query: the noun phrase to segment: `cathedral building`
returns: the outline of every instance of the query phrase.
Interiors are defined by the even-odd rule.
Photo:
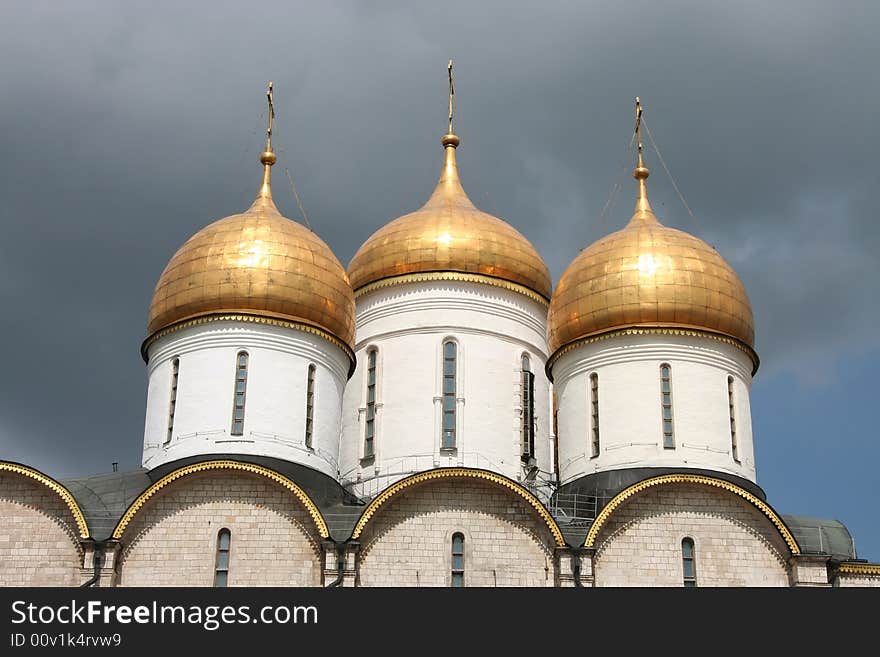
[[[716,250],[693,235],[662,225],[650,206],[641,141],[641,107],[637,105],[636,206],[626,225],[582,250],[553,287],[547,265],[529,240],[505,221],[479,210],[464,191],[456,162],[460,140],[452,130],[452,93],[439,182],[423,207],[387,223],[366,239],[346,269],[317,234],[278,212],[271,190],[273,105],[271,87],[262,183],[251,207],[197,231],[171,258],[156,284],[141,352],[146,365],[147,394],[142,468],[61,481],[21,463],[0,461],[0,586],[566,586],[880,586],[880,565],[858,560],[849,531],[837,521],[779,514],[757,484],[749,395],[758,366],[751,303],[737,274]]]

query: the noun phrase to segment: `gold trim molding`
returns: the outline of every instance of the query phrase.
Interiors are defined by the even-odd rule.
[[[316,335],[330,342],[345,352],[349,359],[351,364],[349,376],[354,372],[355,354],[351,347],[332,334],[314,325],[291,320],[244,313],[225,313],[221,314],[212,314],[185,319],[160,330],[147,337],[141,345],[141,354],[144,360],[148,361],[147,352],[148,348],[160,338],[186,328],[218,321],[238,321],[297,329]]]
[[[32,478],[50,489],[61,497],[71,512],[76,522],[81,540],[90,538],[90,531],[83,513],[75,499],[68,489],[57,481],[50,477],[32,468],[15,463],[0,461],[0,471],[10,472]]]
[[[549,300],[536,292],[522,285],[499,278],[478,274],[450,271],[438,271],[434,272],[424,272],[408,274],[381,279],[363,286],[353,292],[356,299],[361,296],[375,290],[396,285],[415,282],[446,281],[478,283],[482,283],[520,293],[544,306],[549,308]]]
[[[194,473],[213,470],[232,470],[243,471],[263,476],[279,484],[293,493],[296,498],[306,507],[314,522],[321,538],[329,538],[329,531],[325,521],[319,509],[307,494],[294,482],[280,473],[255,464],[229,460],[214,460],[194,464],[182,467],[166,475],[146,489],[128,508],[114,529],[112,536],[115,540],[121,539],[126,528],[134,517],[152,496],[169,484],[178,479]]]
[[[684,474],[674,474],[655,477],[637,483],[617,494],[603,509],[593,523],[584,543],[584,548],[594,548],[599,532],[618,507],[631,497],[649,488],[661,485],[682,483],[704,485],[723,489],[741,497],[756,507],[770,520],[780,533],[793,555],[800,554],[800,549],[796,540],[782,520],[769,505],[744,489],[724,480],[704,476]]]
[[[686,327],[678,327],[666,325],[653,327],[642,326],[621,328],[587,336],[571,342],[557,349],[547,361],[546,370],[549,376],[552,367],[561,356],[580,346],[618,337],[638,335],[670,335],[708,338],[731,345],[746,353],[753,362],[752,377],[756,374],[760,364],[760,360],[755,350],[737,339],[709,331]]]
[[[874,563],[861,563],[857,564],[853,563],[841,563],[837,569],[838,573],[873,576],[880,576],[880,564]]]
[[[362,532],[370,520],[381,506],[402,491],[414,485],[428,481],[439,479],[454,478],[473,478],[485,480],[510,490],[517,494],[536,510],[549,529],[558,547],[565,546],[565,541],[557,524],[541,501],[525,488],[504,476],[484,470],[458,467],[459,468],[440,468],[416,474],[399,481],[388,487],[369,504],[362,514],[355,527],[351,537],[354,541],[359,538]]]

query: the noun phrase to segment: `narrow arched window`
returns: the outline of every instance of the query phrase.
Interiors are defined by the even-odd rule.
[[[451,340],[443,343],[443,376],[442,399],[442,429],[441,448],[446,449],[456,448],[456,405],[457,385],[456,381],[457,359],[457,344]]]
[[[370,349],[367,355],[366,409],[366,416],[364,446],[364,458],[368,458],[373,456],[375,452],[376,416],[376,392],[377,378],[376,374],[377,364],[377,349]]]
[[[663,426],[663,444],[664,448],[671,449],[675,447],[674,440],[672,405],[671,374],[671,366],[665,363],[660,366],[661,382],[662,428]]]
[[[314,364],[310,364],[308,369],[307,380],[306,403],[305,446],[312,449],[313,435],[314,397],[315,393],[315,376],[316,368]]]
[[[236,359],[236,373],[234,395],[234,400],[231,435],[239,436],[243,434],[245,406],[248,366],[248,354],[245,352],[238,352]]]
[[[521,453],[523,462],[535,456],[534,399],[534,374],[531,370],[529,356],[524,354],[522,360],[521,382],[522,386],[522,417],[521,440]]]
[[[464,587],[464,535],[458,532],[452,535],[452,556],[451,587]]]
[[[731,452],[734,460],[739,462],[739,458],[736,431],[735,416],[734,385],[734,380],[732,376],[729,376],[727,380],[728,386],[728,395],[729,415],[731,442]]]
[[[231,535],[230,530],[224,528],[218,532],[217,543],[215,572],[214,587],[226,587],[228,584],[229,558],[231,541]]]
[[[170,443],[172,439],[175,413],[179,373],[179,358],[174,358],[172,362],[172,368],[171,383],[169,401],[168,426],[165,444]]]
[[[683,577],[683,583],[684,587],[696,587],[696,578],[695,555],[694,541],[690,538],[684,538],[682,541],[682,555]]]
[[[599,413],[599,401],[598,374],[594,373],[590,375],[591,422],[591,457],[597,457],[600,452]]]

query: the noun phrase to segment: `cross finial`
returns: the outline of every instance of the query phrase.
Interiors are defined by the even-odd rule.
[[[267,94],[267,99],[269,108],[268,113],[267,142],[266,151],[271,151],[271,140],[275,114],[274,107],[273,84],[271,80],[268,84]]]
[[[453,71],[453,61],[451,58],[448,63],[449,100],[448,130],[448,134],[453,134],[453,125],[454,103],[454,94]]]
[[[635,113],[636,119],[634,132],[636,137],[638,150],[639,163],[639,167],[643,167],[642,160],[642,154],[643,146],[641,138],[641,125],[643,109],[640,102],[640,97],[635,97]]]
[[[260,156],[260,161],[264,166],[264,171],[263,182],[258,197],[266,199],[271,199],[271,182],[270,167],[276,163],[277,158],[273,150],[271,142],[275,116],[273,90],[273,82],[269,81],[267,91],[268,111],[267,140],[265,150]]]
[[[650,213],[651,209],[647,195],[646,180],[650,174],[650,170],[644,165],[643,158],[643,147],[641,134],[642,118],[643,109],[639,97],[635,97],[635,124],[634,135],[637,141],[638,153],[638,160],[633,175],[639,182],[639,191],[637,203],[637,212]]]

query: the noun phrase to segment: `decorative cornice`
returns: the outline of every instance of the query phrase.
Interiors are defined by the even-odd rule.
[[[230,460],[215,460],[197,463],[182,467],[166,475],[146,489],[128,508],[116,526],[112,534],[113,539],[121,539],[126,528],[134,517],[152,496],[167,485],[178,479],[197,472],[216,470],[234,470],[243,471],[263,476],[279,484],[293,493],[306,508],[311,516],[321,538],[329,538],[329,531],[325,521],[319,509],[307,494],[294,482],[280,473],[265,467],[249,463]]]
[[[585,541],[584,548],[594,548],[599,532],[618,507],[631,497],[649,488],[660,485],[685,483],[710,486],[723,489],[741,497],[759,509],[772,523],[780,533],[793,555],[801,554],[796,540],[782,520],[770,506],[746,490],[727,481],[711,477],[685,474],[673,474],[655,477],[641,481],[620,492],[606,505],[592,524]]]
[[[542,342],[546,342],[546,306],[532,303],[522,303],[527,300],[519,294],[515,301],[510,299],[510,294],[500,288],[489,288],[490,293],[484,293],[482,289],[462,291],[462,294],[439,296],[444,291],[411,288],[407,290],[399,289],[400,294],[390,294],[382,298],[373,298],[363,303],[356,313],[359,332],[371,322],[408,313],[438,312],[445,316],[447,311],[477,312],[490,317],[489,322],[496,323],[495,319],[515,322],[523,327],[540,335]],[[482,325],[488,324],[483,320]]]
[[[685,327],[665,326],[650,327],[646,326],[634,326],[606,331],[597,334],[589,335],[566,344],[556,350],[547,362],[546,369],[548,377],[552,381],[552,367],[561,356],[581,346],[613,338],[638,335],[669,335],[707,338],[731,345],[747,354],[753,363],[752,376],[756,375],[760,362],[756,351],[748,345],[734,338],[721,334],[699,329]]]
[[[242,313],[227,313],[222,314],[212,314],[185,319],[160,330],[147,337],[141,345],[141,355],[146,363],[148,359],[147,350],[157,340],[170,334],[189,327],[220,321],[234,321],[247,322],[300,330],[316,335],[330,342],[345,352],[349,359],[350,365],[349,377],[353,374],[355,363],[355,354],[349,345],[330,333],[314,325],[285,319]]]
[[[75,499],[68,489],[56,480],[32,468],[19,464],[4,461],[0,461],[0,472],[6,471],[29,477],[44,485],[60,496],[71,512],[75,520],[81,539],[89,539],[90,531],[83,513]]]
[[[565,541],[557,524],[542,502],[530,492],[522,486],[502,475],[479,469],[457,467],[455,468],[438,468],[413,475],[397,482],[387,488],[375,498],[366,508],[359,519],[352,534],[351,539],[358,539],[370,520],[381,506],[402,491],[414,485],[428,481],[439,479],[454,478],[472,478],[481,479],[509,489],[520,496],[535,509],[547,526],[558,546],[565,546]]]
[[[444,281],[479,283],[495,286],[522,294],[544,306],[549,308],[549,299],[525,286],[499,278],[484,275],[452,271],[438,271],[434,272],[427,272],[413,273],[381,279],[360,287],[353,292],[356,299],[361,296],[375,290],[401,284],[417,282]]]
[[[873,576],[880,576],[880,564],[876,563],[841,563],[837,568],[838,573]]]

